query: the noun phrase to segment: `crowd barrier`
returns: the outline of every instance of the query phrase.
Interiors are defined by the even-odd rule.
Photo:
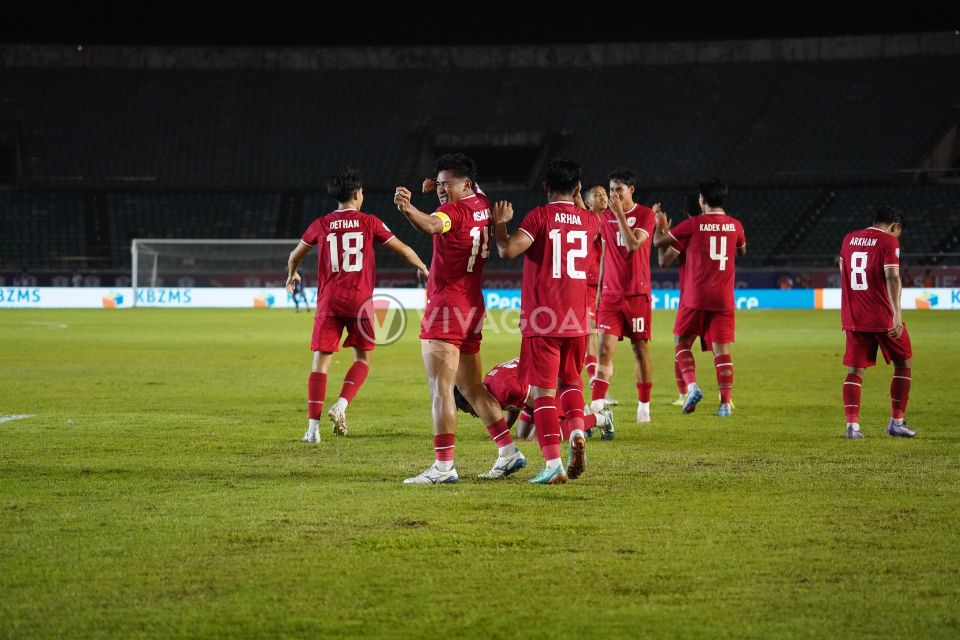
[[[0,289],[0,308],[130,308],[135,307],[192,308],[294,308],[293,297],[282,288],[141,288],[136,291],[136,301],[131,288],[8,287]],[[736,289],[735,298],[737,309],[840,309],[840,289],[810,289],[790,290],[768,289]],[[903,309],[960,310],[960,288],[908,288],[903,290],[901,301]],[[426,299],[424,290],[408,288],[377,288],[375,292],[376,306],[394,308],[398,306],[413,310],[424,309]],[[493,289],[484,291],[487,309],[520,309],[520,289]],[[675,309],[679,303],[679,290],[655,289],[652,295],[654,310]],[[315,307],[316,290],[306,292],[310,307]]]

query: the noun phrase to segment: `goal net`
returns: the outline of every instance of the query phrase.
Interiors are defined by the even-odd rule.
[[[286,267],[288,255],[297,245],[299,239],[262,240],[204,239],[133,239],[131,245],[131,259],[132,263],[131,282],[135,300],[137,288],[178,287],[262,287],[283,286],[286,281]]]

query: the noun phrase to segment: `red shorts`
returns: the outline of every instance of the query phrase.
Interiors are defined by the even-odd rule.
[[[689,308],[681,305],[678,310],[675,322],[674,335],[679,336],[701,336],[704,341],[718,343],[733,343],[735,339],[735,314],[733,309],[713,311]]]
[[[484,308],[472,308],[462,309],[455,307],[428,307],[421,322],[420,339],[440,340],[452,344],[463,354],[470,355],[479,353],[482,337],[482,328],[484,320]]]
[[[900,338],[892,338],[884,332],[868,332],[846,331],[846,348],[843,362],[845,366],[857,368],[867,368],[875,365],[877,350],[879,348],[888,364],[893,360],[904,361],[912,358],[912,350],[911,341],[905,324]]]
[[[375,332],[370,318],[366,316],[327,316],[315,315],[314,325],[311,342],[311,350],[330,353],[339,351],[339,344],[344,328],[347,332],[347,338],[343,343],[343,347],[353,347],[366,351],[373,350],[375,346]]]
[[[617,336],[621,340],[626,337],[633,341],[651,339],[651,304],[649,296],[644,295],[628,296],[602,296],[597,316],[597,326],[599,332]]]
[[[553,337],[535,336],[522,338],[520,361],[520,377],[526,384],[544,388],[557,389],[559,383],[565,386],[579,386],[581,382],[581,373],[584,365],[587,336],[585,336]]]
[[[585,299],[587,314],[591,329],[596,326],[596,322],[598,306],[597,300],[599,289],[599,285],[593,285],[587,284],[586,301]]]

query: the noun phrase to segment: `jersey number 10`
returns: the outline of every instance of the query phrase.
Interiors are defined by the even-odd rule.
[[[349,232],[342,234],[343,251],[342,256],[338,246],[340,236],[335,233],[328,234],[327,239],[329,246],[331,273],[337,273],[341,271],[348,272],[357,272],[362,270],[363,264],[363,256],[362,251],[364,243],[364,234],[359,232]]]

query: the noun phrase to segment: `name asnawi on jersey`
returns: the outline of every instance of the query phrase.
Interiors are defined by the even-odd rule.
[[[737,230],[734,223],[726,223],[722,224],[716,223],[701,223],[699,226],[699,231],[714,232],[732,232]]]
[[[348,229],[360,228],[360,221],[356,219],[344,219],[340,220],[335,220],[330,223],[329,230]]]
[[[562,224],[574,224],[582,227],[582,222],[580,217],[578,214],[574,214],[559,212],[555,212],[555,222]]]
[[[487,208],[473,212],[473,218],[475,222],[479,222],[490,219],[490,210]]]
[[[875,238],[851,237],[849,244],[850,246],[865,247],[869,247],[876,246],[878,240]]]

